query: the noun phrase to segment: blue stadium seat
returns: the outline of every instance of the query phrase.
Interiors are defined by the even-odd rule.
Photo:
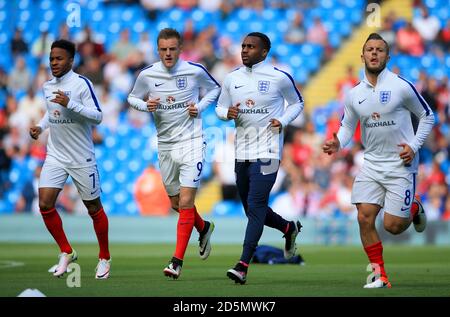
[[[137,159],[133,159],[128,162],[128,166],[127,166],[129,171],[136,174],[137,173],[141,173],[144,168],[144,164],[143,164],[142,160]]]
[[[300,83],[303,85],[305,84],[309,76],[309,71],[304,67],[307,65],[303,65],[303,66],[296,68],[293,73],[293,77],[295,80],[295,81]]]
[[[355,25],[359,24],[361,22],[363,17],[362,12],[361,10],[352,10],[350,18],[350,21]]]
[[[215,217],[244,217],[245,213],[241,203],[240,202],[228,201],[221,201],[214,205],[214,206],[212,210],[212,216]]]
[[[109,195],[113,192],[114,188],[114,183],[112,181],[108,180],[104,181],[106,180],[101,179],[101,185],[102,191],[105,195]]]
[[[117,138],[114,136],[110,135],[105,138],[104,143],[107,149],[111,149],[115,147],[117,143]]]
[[[328,37],[329,39],[329,43],[331,46],[332,47],[336,49],[337,48],[340,46],[342,40],[341,39],[341,34],[338,32],[331,32]]]
[[[118,209],[117,209],[116,205],[112,199],[102,199],[102,204],[104,208],[105,213],[108,215],[116,214]]]
[[[122,171],[115,172],[114,177],[114,178],[117,184],[122,185],[124,185],[127,180],[127,174],[123,171]]]
[[[101,165],[103,169],[106,173],[112,172],[114,168],[114,164],[113,160],[109,159],[106,159],[101,162]]]
[[[125,209],[127,213],[127,214],[131,215],[135,215],[139,214],[139,210],[136,203],[135,204],[134,199],[130,199],[128,203],[126,205]]]
[[[9,214],[14,213],[14,204],[9,201],[10,200],[4,199],[0,199],[0,214]]]

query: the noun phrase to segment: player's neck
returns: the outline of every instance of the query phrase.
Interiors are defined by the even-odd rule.
[[[365,69],[365,75],[367,80],[371,85],[375,87],[381,74],[385,68],[382,68],[384,69],[378,72],[369,71],[368,69]]]
[[[54,76],[59,80],[62,80],[63,78],[67,77],[67,75],[71,73],[72,69],[68,69],[66,72],[58,76]]]

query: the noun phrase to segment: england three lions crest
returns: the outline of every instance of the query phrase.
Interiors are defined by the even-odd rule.
[[[187,76],[179,76],[175,78],[176,83],[176,87],[181,90],[183,90],[187,88]]]
[[[258,81],[258,91],[261,93],[268,93],[270,85],[270,81]]]
[[[386,104],[390,101],[391,95],[391,91],[380,91],[380,103],[382,104]]]

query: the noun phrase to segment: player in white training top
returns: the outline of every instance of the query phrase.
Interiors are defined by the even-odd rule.
[[[376,33],[371,33],[363,46],[361,58],[365,65],[365,75],[363,80],[349,92],[345,101],[344,114],[339,131],[323,145],[323,151],[331,155],[349,143],[359,119],[361,125],[362,143],[364,147],[364,165],[355,179],[352,194],[352,203],[357,205],[361,240],[375,275],[374,280],[369,280],[364,288],[390,288],[391,286],[385,271],[382,253],[383,247],[375,227],[375,221],[380,210],[384,209],[384,229],[393,234],[399,234],[406,230],[413,221],[416,231],[421,232],[425,229],[426,217],[418,196],[415,192],[419,157],[418,152],[433,127],[434,121],[434,114],[423,98],[409,81],[391,72],[385,67],[389,57],[389,47],[385,40]],[[411,119],[411,112],[420,120],[415,134]]]
[[[61,219],[55,208],[56,200],[68,177],[71,177],[89,213],[92,218],[100,249],[95,278],[100,279],[109,278],[110,264],[110,256],[108,244],[108,219],[104,211],[100,198],[101,191],[92,138],[92,126],[100,123],[102,119],[102,113],[90,81],[86,78],[72,71],[75,51],[75,44],[66,40],[57,40],[51,45],[50,62],[51,70],[54,78],[44,84],[43,91],[46,99],[47,111],[38,125],[30,129],[31,138],[37,139],[44,129],[49,129],[49,134],[46,158],[41,173],[39,183],[39,208],[46,226],[61,249],[60,260],[54,271],[53,276],[62,276],[66,271],[68,264],[76,260],[77,254],[68,241],[64,232]]]
[[[303,111],[303,99],[295,84],[291,75],[265,62],[271,47],[270,39],[264,33],[252,32],[247,35],[242,44],[241,56],[244,66],[232,72],[226,76],[216,110],[217,115],[224,120],[234,119],[236,126],[236,158],[235,162],[236,182],[243,206],[248,220],[241,257],[239,262],[226,275],[237,283],[244,284],[246,281],[249,263],[252,258],[265,225],[277,229],[283,233],[286,239],[284,254],[286,259],[292,258],[295,253],[295,240],[301,228],[300,222],[287,221],[273,211],[268,205],[269,195],[276,178],[281,157],[283,142],[282,128],[286,126]]]
[[[158,139],[158,155],[160,168],[164,184],[173,208],[179,212],[179,218],[177,228],[177,240],[175,253],[168,266],[163,271],[165,275],[176,279],[180,275],[185,252],[194,226],[199,233],[199,251],[201,259],[206,259],[211,251],[210,236],[214,229],[214,223],[202,220],[195,207],[195,197],[200,181],[204,160],[204,149],[206,145],[203,140],[201,113],[208,106],[216,101],[220,93],[220,86],[202,65],[178,59],[182,49],[182,39],[179,33],[173,29],[162,29],[158,35],[157,44],[160,61],[149,66],[141,71],[128,98],[129,105],[139,110],[151,112],[156,126]],[[200,93],[206,93],[200,101]]]

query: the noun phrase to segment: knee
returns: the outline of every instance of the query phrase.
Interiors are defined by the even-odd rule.
[[[397,235],[403,232],[404,230],[402,225],[401,224],[393,223],[385,223],[384,226],[385,230],[394,235]]]
[[[178,212],[179,210],[179,206],[178,202],[174,203],[175,202],[171,202],[171,208]]]
[[[177,208],[180,209],[189,209],[194,208],[194,202],[190,199],[180,198]]]
[[[47,211],[55,207],[54,203],[51,202],[44,199],[40,199],[39,202],[39,209],[42,211]]]
[[[94,214],[100,210],[102,208],[103,208],[101,203],[99,199],[97,199],[93,201],[85,201],[85,205],[87,209],[89,214]]]
[[[364,227],[373,226],[375,221],[374,217],[372,217],[363,213],[359,212],[357,217],[360,227]]]

